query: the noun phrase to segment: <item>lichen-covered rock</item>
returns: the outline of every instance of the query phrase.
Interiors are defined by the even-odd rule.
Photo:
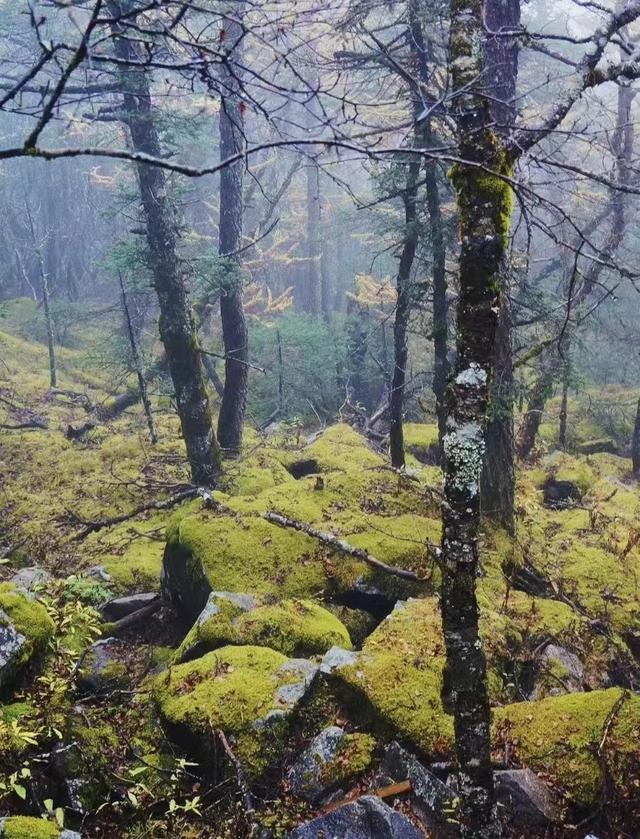
[[[394,741],[386,748],[381,768],[389,777],[398,782],[406,780],[411,780],[411,800],[413,809],[427,828],[442,837],[451,836],[456,833],[452,820],[455,807],[454,803],[455,795],[453,790],[426,768],[411,754]]]
[[[334,839],[423,839],[422,833],[404,816],[390,808],[377,797],[365,796],[352,803],[345,805],[300,826],[288,834],[286,839],[320,839],[325,836]]]
[[[125,690],[131,687],[131,678],[127,664],[122,659],[123,647],[117,639],[107,638],[95,642],[82,656],[78,664],[76,675],[77,686],[82,692],[100,695],[104,695],[116,690]]]
[[[251,596],[222,592],[212,592],[205,608],[177,652],[177,660],[189,660],[207,651],[231,644],[265,646],[291,656],[306,657],[323,654],[333,645],[351,646],[351,642],[347,631],[336,616],[313,601],[305,600],[294,600],[261,605]]]
[[[30,592],[36,588],[41,587],[51,579],[51,575],[46,569],[36,566],[30,566],[21,569],[14,573],[10,581],[15,587],[26,591]]]
[[[291,659],[271,649],[253,646],[227,646],[219,649],[193,661],[173,667],[156,678],[153,685],[153,695],[163,721],[170,735],[203,760],[210,761],[220,751],[214,730],[221,729],[235,740],[235,749],[251,778],[260,775],[285,746],[286,734],[292,715],[309,691],[317,673],[317,667],[306,660]]]
[[[319,733],[299,757],[289,771],[287,779],[292,792],[295,796],[311,803],[318,803],[342,783],[363,773],[371,763],[375,741],[370,735],[358,733],[348,734],[339,726],[330,726]]]
[[[0,588],[0,688],[5,688],[15,677],[19,670],[35,656],[43,652],[55,629],[53,622],[44,606],[10,583],[1,583]]]
[[[529,698],[533,700],[540,699],[544,697],[576,692],[584,690],[584,667],[578,656],[562,646],[552,643],[546,645],[540,654],[537,667],[538,672],[535,687]]]
[[[510,769],[494,772],[494,779],[496,794],[501,814],[510,822],[521,827],[532,826],[543,827],[560,820],[560,809],[554,799],[548,787],[530,769]]]

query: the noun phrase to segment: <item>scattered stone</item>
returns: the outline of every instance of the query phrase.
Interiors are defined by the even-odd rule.
[[[511,769],[494,772],[494,778],[497,800],[510,821],[518,826],[545,826],[559,820],[560,816],[559,809],[546,785],[542,782],[534,772],[529,769]]]
[[[286,839],[320,839],[324,837],[335,839],[424,839],[423,835],[407,818],[393,810],[378,798],[371,796],[366,796],[301,825],[287,835]]]
[[[353,651],[334,646],[326,653],[322,659],[320,666],[320,671],[324,674],[328,675],[333,673],[338,668],[348,665],[354,665],[358,659],[358,653]]]
[[[560,508],[572,505],[581,500],[582,496],[582,492],[576,483],[568,480],[560,480],[553,478],[549,478],[544,485],[543,489],[545,506],[552,508]]]
[[[149,592],[147,593],[141,593],[115,598],[107,602],[100,607],[100,612],[104,621],[115,621],[124,618],[149,605],[159,598],[157,592]]]
[[[18,632],[6,613],[0,608],[0,689],[4,688],[12,681],[26,651],[27,645],[27,638]]]
[[[97,695],[103,695],[116,690],[127,690],[132,685],[127,665],[120,659],[118,654],[122,649],[121,643],[113,638],[98,640],[84,653],[78,663],[76,678],[78,687],[81,691]]]
[[[96,565],[84,571],[85,576],[98,581],[107,583],[112,581],[112,577],[107,571],[104,565]]]
[[[429,830],[437,830],[437,835],[443,837],[455,834],[449,821],[453,810],[454,795],[449,787],[425,767],[411,754],[394,741],[386,748],[381,768],[396,782],[407,780],[411,781],[412,788],[411,799],[414,812]]]
[[[318,666],[304,659],[291,659],[283,664],[275,675],[292,675],[297,679],[278,688],[275,695],[276,701],[290,710],[296,707],[306,695],[319,670]]]
[[[540,699],[546,696],[555,696],[565,693],[572,693],[582,691],[584,682],[584,667],[578,656],[561,646],[552,643],[545,646],[539,656],[539,677],[529,699],[534,700]]]
[[[51,574],[44,569],[37,566],[30,566],[19,570],[12,576],[10,582],[17,588],[30,592],[35,588],[44,584],[52,579]]]
[[[346,734],[342,728],[332,725],[320,732],[289,770],[288,779],[293,795],[310,803],[325,803],[327,799],[341,783],[366,771],[371,762],[375,741],[370,735],[360,733]]]

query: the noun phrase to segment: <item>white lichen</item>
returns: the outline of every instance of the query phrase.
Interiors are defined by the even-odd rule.
[[[448,474],[453,485],[456,489],[467,492],[470,497],[477,495],[479,488],[479,479],[484,457],[484,438],[481,424],[470,422],[453,428],[444,438],[443,442],[446,461],[449,465]]]
[[[487,372],[476,363],[471,363],[469,367],[459,372],[456,377],[456,384],[468,386],[481,386],[486,384],[487,380]]]

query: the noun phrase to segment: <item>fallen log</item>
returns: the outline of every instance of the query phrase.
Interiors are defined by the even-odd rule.
[[[353,557],[380,571],[400,578],[418,582],[421,578],[413,571],[389,565],[369,554],[365,549],[352,546],[344,540],[330,533],[319,530],[306,523],[290,518],[275,512],[266,512],[261,515],[266,520],[281,527],[293,529],[311,536],[336,551]]]

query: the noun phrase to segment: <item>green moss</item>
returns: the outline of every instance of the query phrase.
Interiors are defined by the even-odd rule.
[[[339,424],[327,428],[313,443],[295,452],[287,454],[283,461],[286,467],[298,461],[315,461],[317,465],[317,472],[346,471],[365,469],[370,469],[384,465],[385,461],[382,456],[372,450],[360,434],[345,424]]]
[[[270,712],[287,710],[288,706],[279,700],[277,692],[280,687],[300,681],[300,676],[291,670],[281,669],[288,659],[276,651],[261,647],[248,646],[244,647],[224,647],[192,662],[176,666],[158,677],[153,684],[153,695],[163,720],[176,739],[187,743],[205,760],[215,753],[215,729],[220,728],[235,738],[235,747],[250,776],[254,777],[262,773],[285,744],[283,727],[287,725],[287,716],[275,715],[272,725],[261,723]]]
[[[356,663],[339,668],[335,676],[347,691],[347,701],[356,705],[360,719],[367,708],[373,723],[398,733],[430,756],[449,754],[453,740],[453,720],[442,708],[441,695],[444,664],[440,617],[437,602],[433,597],[422,600],[412,601],[397,608],[366,641]]]
[[[23,653],[21,663],[28,661],[32,656],[40,654],[44,651],[55,630],[54,624],[43,604],[35,600],[30,599],[9,583],[0,583],[0,608],[5,612],[20,634],[24,635],[28,642]]]
[[[43,819],[21,816],[16,816],[5,819],[3,823],[3,835],[4,839],[57,839],[60,834],[59,828],[53,823]]]
[[[363,733],[353,733],[345,736],[339,743],[335,757],[326,763],[323,767],[321,779],[324,784],[339,784],[358,777],[368,770],[372,763],[377,741],[371,735]]]
[[[347,631],[336,616],[313,601],[305,600],[292,600],[275,604],[260,606],[248,612],[234,608],[233,604],[223,601],[218,604],[219,612],[203,622],[198,621],[178,650],[178,655],[196,645],[201,645],[208,650],[231,644],[236,645],[251,645],[268,647],[290,656],[305,657],[321,655],[335,645],[351,649],[351,641]]]
[[[550,775],[574,803],[585,808],[593,807],[599,802],[603,780],[603,765],[607,766],[615,785],[621,787],[633,781],[639,772],[637,730],[640,720],[640,696],[630,695],[611,717],[622,694],[620,688],[547,698],[537,702],[517,703],[495,711],[495,741],[511,743],[518,759],[530,769]],[[610,719],[610,725],[601,759],[597,755]]]

